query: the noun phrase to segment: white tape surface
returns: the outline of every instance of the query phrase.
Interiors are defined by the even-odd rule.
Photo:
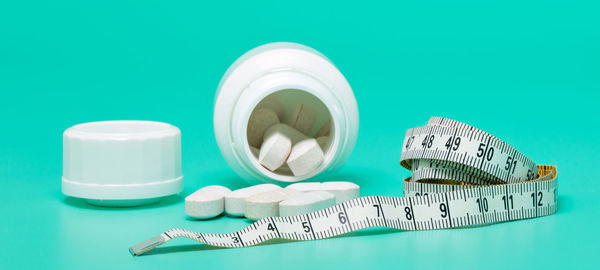
[[[255,245],[274,238],[297,240],[310,240],[326,238],[369,227],[387,227],[405,230],[424,230],[456,227],[536,217],[553,214],[557,209],[556,167],[550,166],[537,166],[529,159],[507,144],[487,133],[462,123],[444,118],[432,117],[427,126],[408,130],[405,136],[401,158],[401,165],[412,171],[412,177],[404,180],[404,197],[367,196],[348,201],[329,208],[305,215],[286,217],[272,217],[259,220],[241,231],[224,234],[198,233],[180,229],[172,229],[148,240],[131,247],[130,252],[134,255],[140,255],[176,237],[186,237],[208,245],[223,247],[242,247]]]

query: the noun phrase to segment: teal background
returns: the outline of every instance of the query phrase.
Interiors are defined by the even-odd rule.
[[[270,1],[266,2],[120,1],[3,1],[0,5],[0,234],[0,269],[57,268],[71,269],[264,268],[308,269],[341,267],[446,268],[531,269],[593,267],[600,237],[597,169],[598,153],[598,105],[600,85],[600,10],[597,1],[394,1],[386,2]],[[182,198],[204,185],[221,184],[236,189],[245,186],[220,156],[212,130],[213,97],[220,78],[236,58],[255,46],[274,41],[290,41],[305,44],[323,52],[341,69],[353,88],[359,105],[361,125],[356,148],[345,166],[330,179],[354,181],[361,185],[363,195],[402,196],[401,180],[410,174],[398,165],[404,130],[425,124],[430,116],[444,116],[468,123],[501,137],[538,163],[559,166],[559,212],[553,216],[471,228],[416,232],[385,229],[371,229],[332,239],[304,242],[282,242],[241,249],[213,249],[185,239],[174,240],[147,256],[132,257],[126,248],[172,227],[215,233],[231,232],[249,225],[244,219],[223,217],[207,221],[186,220]],[[185,188],[182,194],[147,207],[116,209],[95,207],[61,194],[62,131],[81,122],[118,119],[158,120],[171,123],[182,129]]]

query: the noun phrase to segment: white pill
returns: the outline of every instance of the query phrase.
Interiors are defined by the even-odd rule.
[[[279,205],[279,216],[292,216],[305,214],[310,213],[330,207],[336,205],[336,201],[335,196],[331,193],[323,191],[313,191],[305,193],[290,198],[280,202]]]
[[[200,189],[185,198],[185,211],[186,215],[195,218],[206,219],[218,216],[224,211],[224,197],[232,191],[225,187],[217,185],[211,185]]]
[[[274,125],[279,123],[280,121],[276,113],[272,110],[264,108],[260,108],[254,110],[251,115],[248,122],[247,131],[247,135],[248,143],[252,146],[256,147],[260,147],[262,143],[265,132],[268,128]]]
[[[331,128],[331,118],[328,118],[327,120],[320,129],[316,132],[314,137],[329,136]]]
[[[235,216],[244,216],[246,205],[245,200],[249,197],[261,193],[282,188],[276,185],[272,184],[261,184],[257,185],[240,189],[233,191],[225,196],[225,211],[229,214]]]
[[[284,105],[280,98],[277,96],[272,94],[268,96],[261,101],[259,103],[256,107],[255,109],[264,108],[272,110],[277,114],[280,120],[284,119],[286,110]]]
[[[245,217],[252,219],[259,219],[267,217],[272,217],[279,216],[279,203],[282,201],[292,197],[297,196],[303,192],[291,189],[285,189],[281,188],[276,190],[269,191],[254,195],[246,199],[246,206]]]
[[[323,151],[326,151],[329,145],[329,137],[327,136],[320,136],[322,137],[317,137],[316,140],[319,145]]]
[[[259,157],[260,149],[256,148],[257,147],[250,146],[250,149],[253,155],[258,159]]]
[[[292,150],[287,160],[287,163],[292,172],[296,176],[304,175],[311,172],[314,170],[323,162],[324,156],[323,152],[315,139],[311,138],[299,142],[292,147]]]
[[[316,117],[316,111],[310,107],[303,104],[299,104],[292,112],[289,119],[288,124],[292,127],[296,129],[306,135],[309,135],[312,131]]]
[[[360,196],[360,187],[352,182],[337,181],[333,182],[322,182],[322,190],[334,194],[336,198],[336,203],[340,203],[356,198]]]
[[[307,139],[309,137],[302,133],[286,124],[275,124],[266,130],[264,136],[264,140],[272,134],[276,132],[277,132],[282,134],[291,139],[293,145],[300,141]]]
[[[343,202],[356,198],[360,196],[360,187],[352,182],[336,181],[332,182],[325,182],[321,183],[317,182],[308,182],[296,183],[288,185],[285,189],[293,189],[306,192],[315,191],[319,190],[329,192],[335,195],[337,204]]]
[[[287,186],[286,185],[286,189],[294,189],[296,190],[305,192],[318,191],[322,190],[322,184],[319,182],[303,182],[299,183],[294,183]]]
[[[286,161],[291,151],[292,147],[292,143],[290,139],[283,134],[279,132],[272,132],[266,137],[260,149],[259,158],[259,163],[268,169],[274,171],[283,165]]]

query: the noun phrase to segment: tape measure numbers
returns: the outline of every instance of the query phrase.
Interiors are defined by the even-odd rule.
[[[418,181],[424,179],[437,179],[479,184],[517,183],[537,178],[537,171],[534,163],[515,149],[492,135],[468,125],[449,119],[437,117],[432,117],[426,126],[407,130],[401,157],[401,165],[412,170],[413,181]]]
[[[288,217],[270,217],[259,220],[238,232],[223,234],[198,233],[181,229],[172,229],[130,248],[132,255],[140,255],[176,237],[185,237],[209,245],[221,247],[243,247],[255,245],[274,238],[294,240],[311,240],[327,238],[370,227],[386,227],[407,230],[424,230],[457,227],[537,217],[553,214],[557,209],[557,169],[552,166],[537,166],[529,159],[507,144],[487,133],[465,124],[445,118],[432,117],[426,126],[408,130],[405,136],[401,158],[401,165],[412,171],[412,177],[404,180],[404,197],[367,196],[348,201],[310,214]]]

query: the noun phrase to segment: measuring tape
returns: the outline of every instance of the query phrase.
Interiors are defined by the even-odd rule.
[[[554,214],[557,209],[557,171],[555,166],[536,165],[515,149],[494,136],[466,124],[440,117],[432,117],[426,126],[410,129],[405,134],[400,165],[412,171],[412,177],[405,179],[403,184],[405,197],[366,196],[351,200],[313,213],[297,216],[264,218],[237,232],[222,234],[199,233],[180,229],[172,229],[129,248],[133,255],[140,255],[176,237],[186,237],[207,245],[230,248],[252,246],[274,238],[294,240],[313,240],[327,238],[370,227],[386,227],[407,230],[425,230],[447,228],[530,218]]]

